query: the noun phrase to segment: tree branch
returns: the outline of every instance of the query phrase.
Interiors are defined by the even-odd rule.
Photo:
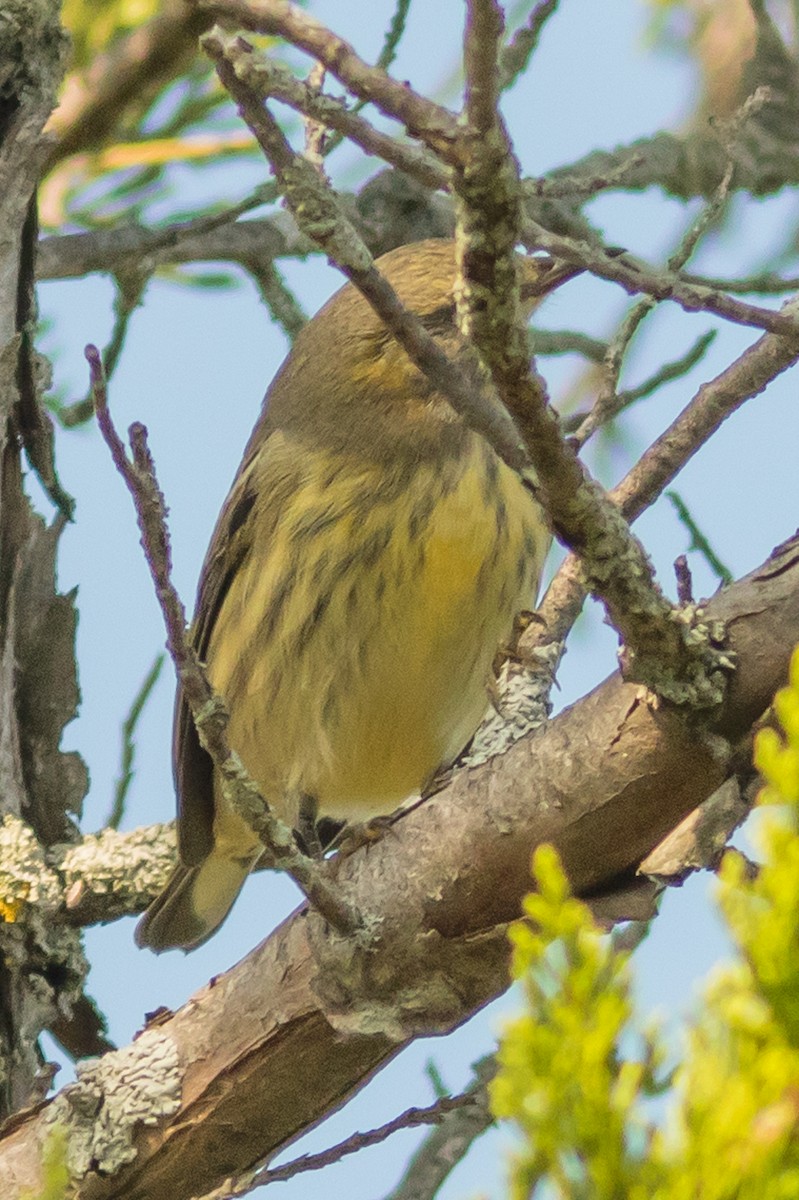
[[[599,246],[551,232],[528,216],[522,221],[521,240],[531,250],[542,249],[565,261],[574,263],[600,277],[617,283],[630,294],[644,293],[656,300],[672,300],[688,312],[705,311],[736,323],[780,334],[792,339],[799,339],[799,320],[796,316],[746,303],[715,289],[689,282],[672,272],[654,268],[629,254],[611,253]]]
[[[619,506],[626,519],[632,522],[654,503],[685,465],[710,438],[727,418],[748,400],[759,394],[778,376],[799,360],[799,344],[775,335],[766,334],[750,347],[714,379],[704,384],[670,426],[648,449],[620,483],[608,495]],[[541,623],[530,627],[520,640],[519,654],[523,662],[528,657],[534,661],[544,647],[560,645],[579,614],[587,593],[579,559],[570,554],[559,568],[538,610]],[[549,664],[554,675],[560,656],[558,652]],[[799,301],[793,301],[786,307],[799,314]]]
[[[296,913],[237,966],[200,991],[178,1013],[166,1015],[117,1059],[106,1055],[104,1081],[73,1084],[42,1110],[23,1116],[0,1137],[0,1177],[7,1181],[4,1200],[19,1200],[23,1187],[40,1188],[41,1147],[53,1120],[65,1125],[71,1146],[84,1145],[75,1193],[80,1200],[183,1200],[264,1159],[345,1100],[410,1037],[452,1027],[506,986],[508,952],[501,924],[517,916],[520,896],[529,888],[530,851],[542,840],[556,844],[577,894],[591,896],[632,870],[682,818],[716,790],[731,769],[719,751],[719,738],[734,743],[749,730],[785,677],[792,644],[799,639],[799,541],[785,544],[758,570],[708,603],[708,616],[726,621],[740,666],[708,738],[616,676],[503,756],[476,770],[459,773],[444,791],[395,822],[394,834],[341,862],[341,877],[381,920],[381,943],[366,956],[354,955],[351,942],[331,937],[308,909]],[[109,1171],[103,1153],[87,1142],[106,1088],[120,1105],[131,1086],[141,1087],[154,1059],[171,1062],[174,1102],[159,1101],[165,1114],[131,1128],[130,1162]]]
[[[343,100],[319,92],[265,55],[255,55],[246,42],[232,40],[226,43],[225,53],[239,77],[263,100],[273,97],[310,119],[339,132],[369,155],[374,155],[409,175],[424,186],[434,189],[447,189],[448,173],[429,152],[402,142],[379,131],[361,116],[350,111]]]
[[[369,66],[356,53],[353,47],[309,14],[286,0],[198,0],[198,8],[226,25],[282,37],[316,59],[358,99],[372,103],[405,126],[410,135],[420,140],[446,162],[450,161],[457,145],[457,126],[455,117],[450,111],[415,92],[407,83],[395,80],[378,67]]]
[[[457,297],[463,333],[476,346],[489,371],[500,398],[519,428],[535,471],[544,505],[560,540],[579,555],[589,590],[601,600],[622,640],[624,672],[674,702],[696,708],[711,707],[719,702],[730,663],[714,643],[719,635],[673,608],[656,585],[652,563],[616,508],[578,460],[574,446],[564,440],[556,414],[549,405],[544,381],[530,365],[526,334],[519,313],[519,288],[514,254],[521,218],[521,196],[517,165],[498,111],[499,85],[497,58],[503,17],[494,0],[472,0],[468,7],[465,44],[466,96],[460,161],[453,171],[453,187],[458,198],[457,254],[463,282]]]
[[[440,1124],[432,1130],[411,1157],[402,1178],[394,1189],[386,1196],[384,1200],[432,1200],[445,1180],[456,1166],[462,1161],[474,1142],[494,1121],[488,1098],[488,1084],[495,1072],[495,1058],[492,1054],[474,1065],[474,1080],[465,1091],[472,1099],[472,1104],[459,1108],[448,1114]]]
[[[473,1107],[476,1102],[473,1094],[466,1092],[455,1096],[441,1098],[425,1108],[410,1108],[395,1118],[372,1130],[355,1133],[343,1141],[321,1152],[304,1155],[279,1167],[261,1169],[247,1175],[239,1181],[224,1184],[222,1190],[206,1196],[201,1200],[225,1200],[229,1197],[237,1197],[250,1194],[255,1188],[290,1179],[301,1173],[322,1169],[366,1148],[383,1143],[396,1132],[428,1125],[440,1125],[450,1114]]]

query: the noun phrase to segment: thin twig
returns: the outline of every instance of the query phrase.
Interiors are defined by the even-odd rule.
[[[648,449],[620,483],[608,495],[629,521],[633,521],[655,501],[690,459],[713,435],[725,420],[748,400],[761,393],[769,383],[799,360],[799,342],[767,333],[716,377],[702,386],[672,424]],[[579,561],[574,555],[569,555],[558,570],[538,610],[540,622],[530,626],[520,639],[519,654],[534,660],[543,647],[558,645],[561,651],[551,656],[552,675],[556,672],[564,640],[584,604],[586,589]],[[799,312],[799,302],[793,300],[785,307],[790,314]]]
[[[685,272],[682,277],[686,282],[717,290],[743,294],[754,293],[778,295],[799,290],[799,276],[782,277],[775,272],[763,272],[737,279],[729,279],[702,275]]]
[[[435,1060],[430,1058],[425,1065],[425,1073],[432,1087],[435,1096],[438,1100],[450,1094],[451,1089],[446,1086],[441,1072]]]
[[[299,257],[308,252],[292,229],[285,229],[279,219],[256,219],[242,223],[235,220],[240,214],[262,206],[280,195],[273,182],[259,188],[242,202],[218,213],[156,229],[149,229],[136,225],[127,225],[78,234],[55,235],[44,238],[40,244],[38,279],[73,279],[95,272],[115,274],[121,261],[147,259],[153,271],[163,266],[212,260],[243,263],[256,251],[277,256],[292,254]]]
[[[546,251],[559,259],[579,265],[593,274],[618,284],[631,294],[645,293],[657,300],[671,300],[688,312],[706,311],[735,323],[794,338],[799,337],[799,315],[793,315],[745,303],[718,290],[692,283],[668,270],[659,270],[628,254],[614,254],[595,244],[553,233],[529,216],[524,216],[520,240],[529,249]]]
[[[664,364],[640,384],[633,388],[627,389],[618,394],[623,410],[642,399],[647,398],[664,385],[682,377],[690,371],[700,362],[717,336],[717,330],[710,330],[699,336],[691,347],[681,356]]]
[[[376,66],[384,71],[388,71],[394,61],[401,40],[405,32],[411,0],[396,0],[396,7],[391,21],[385,35],[383,46],[377,60]],[[339,131],[330,138],[325,153],[331,153],[344,139],[344,133]],[[366,106],[367,102],[361,99],[355,106],[352,112],[358,114]]]
[[[206,1195],[202,1200],[222,1200],[222,1197],[239,1198],[250,1194],[258,1187],[290,1179],[302,1173],[323,1169],[340,1161],[346,1157],[374,1145],[381,1144],[395,1133],[408,1129],[441,1123],[450,1113],[474,1105],[476,1101],[474,1093],[467,1091],[456,1096],[440,1098],[425,1108],[410,1108],[395,1118],[370,1131],[358,1132],[327,1150],[313,1154],[304,1155],[280,1167],[263,1169],[250,1172],[236,1181],[228,1181],[223,1188]]]
[[[410,9],[410,0],[396,0],[396,7],[384,39],[384,43],[377,60],[377,67],[387,72],[393,63],[406,28],[408,14]]]
[[[508,90],[526,69],[538,45],[544,25],[557,9],[559,0],[539,0],[530,14],[526,24],[517,29],[509,43],[502,50],[499,60],[499,83],[502,91]]]
[[[113,804],[105,825],[113,829],[118,829],[124,814],[125,801],[134,773],[135,747],[134,734],[143,710],[160,675],[166,657],[161,653],[156,656],[135,697],[122,727],[122,748],[120,772],[115,788]]]
[[[284,330],[291,343],[309,319],[272,259],[264,255],[262,259],[252,259],[247,265],[249,271],[260,293],[261,298],[275,322]]]
[[[768,334],[762,337],[712,380],[702,385],[688,404],[669,427],[650,447],[610,494],[629,520],[634,520],[657,498],[694,454],[716,431],[725,420],[748,400],[761,393],[771,381],[799,360],[799,339],[791,340]],[[785,312],[799,315],[799,301],[786,303]]]
[[[531,356],[555,356],[565,354],[578,354],[594,363],[602,362],[608,343],[577,330],[545,330],[533,327],[528,330],[528,344]],[[582,420],[582,413],[578,419]]]
[[[456,118],[450,111],[418,94],[406,83],[395,80],[378,67],[372,67],[359,57],[352,46],[301,8],[284,0],[199,0],[197,7],[222,22],[262,33],[281,36],[317,60],[356,97],[371,103],[403,124],[410,135],[420,140],[447,162],[451,161],[459,144]]]
[[[253,1182],[253,1187],[291,1178],[300,1173],[320,1169],[339,1161],[344,1157],[373,1145],[380,1144],[395,1133],[407,1129],[439,1123],[450,1113],[474,1104],[474,1096],[470,1093],[463,1093],[456,1096],[440,1098],[425,1108],[410,1108],[397,1117],[370,1131],[355,1134],[336,1146],[314,1155],[306,1155],[280,1167],[269,1169],[259,1173]]]
[[[621,391],[617,394],[618,406],[607,420],[614,419],[640,400],[648,397],[665,384],[682,377],[690,371],[700,362],[717,335],[717,330],[709,330],[698,337],[692,346],[680,357],[664,364],[640,384],[635,387]],[[574,433],[582,427],[590,414],[584,411],[562,418],[562,426],[567,433]]]
[[[113,275],[115,290],[113,306],[114,321],[110,338],[102,353],[104,373],[107,381],[113,376],[124,348],[130,321],[135,310],[142,304],[144,293],[150,278],[150,271],[127,266]],[[93,399],[91,394],[71,404],[58,407],[54,412],[64,428],[73,428],[90,420],[94,412]]]
[[[230,39],[225,42],[225,53],[238,75],[262,99],[273,97],[309,119],[335,131],[360,147],[365,153],[376,156],[406,173],[427,187],[445,190],[448,186],[448,174],[432,155],[418,147],[406,144],[377,130],[365,119],[358,115],[360,105],[350,110],[342,99],[316,91],[267,55],[255,53],[247,41]],[[331,140],[324,150],[328,154],[334,147]]]
[[[594,431],[617,416],[630,402],[624,393],[618,393],[618,382],[624,357],[632,339],[642,322],[656,307],[656,299],[646,296],[634,304],[623,320],[616,335],[610,343],[605,361],[605,376],[603,385],[592,409],[575,435],[576,443],[581,447]],[[734,161],[731,157],[723,176],[713,196],[692,223],[667,261],[667,269],[672,272],[680,272],[695,250],[703,236],[722,211],[728,199],[734,171]]]
[[[482,1059],[473,1066],[474,1079],[464,1091],[464,1095],[472,1095],[473,1103],[453,1110],[431,1131],[411,1157],[401,1179],[384,1200],[429,1200],[436,1195],[444,1182],[466,1155],[476,1139],[492,1125],[494,1120],[488,1100],[488,1084],[495,1074],[496,1062],[493,1054]]]
[[[167,649],[175,665],[183,694],[191,710],[202,746],[210,756],[219,775],[223,791],[234,808],[262,840],[274,866],[287,870],[312,904],[338,931],[352,933],[361,924],[358,916],[328,879],[323,867],[299,852],[292,830],[273,814],[227,741],[227,713],[221,699],[212,690],[204,670],[186,635],[185,611],[171,580],[171,554],[164,498],[160,491],[144,425],[136,423],[129,428],[132,462],[114,426],[108,409],[106,383],[98,350],[90,344],[85,351],[90,367],[92,392],[99,427],[117,469],[133,498],[143,548],[167,630]]]
[[[632,151],[615,166],[601,173],[579,176],[536,177],[524,180],[523,185],[525,196],[553,199],[578,199],[584,197],[592,197],[602,190],[627,186],[629,174],[640,167],[646,160],[646,156],[637,151]]]

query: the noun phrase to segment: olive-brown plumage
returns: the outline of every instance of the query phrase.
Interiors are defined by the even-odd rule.
[[[228,703],[230,742],[270,805],[293,825],[311,808],[320,817],[354,821],[385,813],[421,790],[439,766],[453,759],[472,735],[487,706],[492,662],[518,611],[533,606],[549,535],[539,507],[520,479],[432,388],[356,290],[348,284],[306,326],[272,384],[211,541],[200,579],[192,636],[215,688]],[[200,945],[223,920],[262,849],[256,836],[226,804],[180,693],[176,705],[174,748],[180,864],[137,928],[137,941],[158,950]],[[453,304],[454,247],[451,241],[429,241],[393,250],[378,263],[404,302],[453,356],[463,353]],[[547,259],[520,259],[523,294],[536,299],[572,273]]]

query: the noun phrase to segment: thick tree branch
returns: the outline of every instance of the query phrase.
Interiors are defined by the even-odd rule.
[[[52,856],[52,865],[61,880],[63,903],[59,916],[66,924],[83,925],[112,921],[122,916],[140,914],[164,888],[174,868],[177,855],[175,823],[144,826],[122,834],[109,828],[98,834],[88,834],[76,845],[58,847]]]
[[[516,917],[521,896],[529,887],[530,850],[545,839],[557,845],[577,893],[590,896],[633,870],[666,833],[719,787],[730,770],[722,746],[744,737],[785,679],[791,647],[799,638],[799,538],[778,549],[762,567],[709,602],[708,616],[726,621],[740,666],[709,735],[690,729],[639,687],[614,676],[542,730],[478,770],[460,772],[445,790],[396,822],[393,835],[341,862],[341,876],[382,920],[382,943],[362,957],[347,940],[333,939],[307,909],[296,913],[240,964],[202,990],[180,1011],[162,1018],[118,1058],[106,1055],[104,1075],[91,1074],[91,1096],[122,1105],[134,1079],[140,1092],[152,1062],[170,1062],[169,1096],[160,1088],[152,1124],[131,1125],[130,1164],[111,1168],[89,1143],[75,1159],[80,1200],[181,1200],[251,1166],[284,1145],[346,1099],[410,1037],[455,1025],[507,985],[507,948],[501,924]],[[89,1082],[74,1084],[43,1110],[24,1116],[0,1138],[0,1177],[7,1181],[5,1200],[18,1200],[24,1187],[40,1187],[41,1146],[54,1119],[66,1126],[75,1147],[88,1130],[81,1104]]]
[[[78,697],[74,660],[75,615],[72,599],[56,593],[55,558],[62,519],[49,528],[34,512],[24,490],[19,435],[27,435],[30,457],[56,498],[60,500],[48,442],[49,424],[41,412],[32,342],[34,320],[35,187],[48,146],[42,132],[60,81],[65,41],[55,0],[32,6],[22,0],[6,0],[0,18],[0,396],[0,860],[0,900],[0,1117],[27,1103],[42,1083],[37,1041],[43,1030],[80,1002],[87,968],[77,932],[57,927],[51,918],[59,903],[59,884],[45,864],[46,847],[74,835],[73,814],[78,814],[86,786],[86,771],[78,756],[58,749],[64,726],[74,715]]]

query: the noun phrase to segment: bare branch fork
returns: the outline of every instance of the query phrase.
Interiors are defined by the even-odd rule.
[[[794,365],[799,357],[799,346],[792,340],[773,334],[765,334],[715,378],[703,384],[676,419],[651,445],[609,496],[629,522],[635,521],[658,498],[681,470],[730,416],[748,400],[761,393],[779,375]],[[519,647],[520,657],[534,657],[542,646],[562,642],[582,607],[587,589],[580,559],[572,554],[561,564],[538,610],[542,624],[530,627],[522,636]],[[792,301],[792,310],[799,313],[799,301]]]
[[[494,409],[484,404],[462,369],[447,356],[421,323],[403,307],[393,288],[375,268],[367,247],[340,209],[331,190],[325,186],[316,170],[301,155],[295,154],[272,115],[240,75],[240,62],[253,54],[252,47],[241,38],[225,38],[217,29],[202,38],[203,47],[215,63],[220,79],[238,105],[240,113],[252,131],[279,180],[289,206],[303,231],[321,247],[369,302],[418,367],[477,431],[484,434],[507,464],[520,471],[531,464],[512,420],[499,404]]]
[[[221,699],[213,692],[203,667],[187,637],[185,611],[171,580],[171,554],[164,499],[157,482],[155,467],[148,445],[146,427],[136,422],[129,429],[132,461],[115,428],[108,408],[106,383],[98,348],[88,345],[85,352],[90,367],[91,389],[98,425],[115,463],[133,498],[144,551],[167,630],[167,647],[192,713],[202,745],[212,758],[231,803],[261,838],[271,864],[287,871],[317,910],[340,932],[353,933],[361,926],[361,919],[330,881],[323,864],[318,864],[299,851],[291,829],[273,814],[239,760],[231,750],[227,738],[227,713]]]

